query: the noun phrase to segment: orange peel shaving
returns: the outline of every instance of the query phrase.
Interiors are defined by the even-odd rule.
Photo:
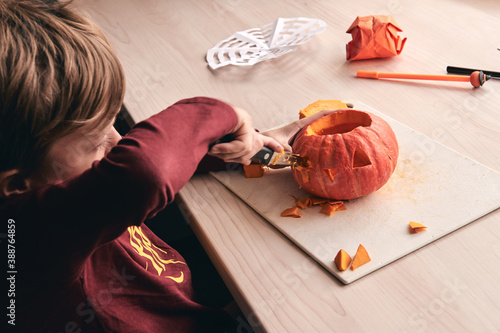
[[[351,270],[354,270],[359,267],[371,261],[371,259],[368,253],[365,248],[362,244],[360,244],[355,255],[351,265]]]
[[[349,266],[352,260],[350,256],[345,250],[341,249],[337,254],[334,261],[337,267],[340,271],[345,271]]]
[[[264,165],[258,164],[252,164],[248,165],[243,165],[243,167],[244,173],[246,178],[259,178],[263,176],[264,172]]]
[[[300,218],[301,216],[301,215],[297,206],[293,206],[295,207],[288,208],[284,210],[281,214],[282,217],[291,217]]]
[[[410,221],[409,224],[409,226],[412,232],[414,233],[418,233],[418,232],[426,230],[427,228],[426,226],[420,223],[412,221]]]

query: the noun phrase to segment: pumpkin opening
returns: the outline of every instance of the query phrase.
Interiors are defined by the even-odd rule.
[[[367,166],[372,164],[370,159],[366,152],[359,148],[356,148],[352,158],[353,163],[352,167],[353,169],[362,167]]]
[[[343,111],[335,112],[316,121],[307,127],[306,134],[307,136],[314,135],[327,135],[347,133],[358,127],[368,127],[371,125],[372,121],[371,117],[366,113],[358,111],[351,110],[347,112]]]

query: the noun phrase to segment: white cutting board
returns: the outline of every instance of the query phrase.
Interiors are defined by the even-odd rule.
[[[302,218],[281,217],[280,213],[285,209],[294,206],[293,196],[304,198],[308,193],[298,187],[289,169],[272,170],[261,178],[246,179],[242,171],[224,171],[211,174],[216,178],[331,273],[344,283],[350,283],[459,228],[500,207],[500,174],[448,148],[375,110],[359,102],[353,101],[354,108],[374,113],[386,120],[392,127],[398,139],[400,154],[395,172],[387,184],[379,190],[367,196],[346,203],[347,210],[335,212],[331,217],[319,213],[320,206],[301,210]],[[344,249],[353,257],[359,244],[363,244],[373,260],[353,271],[349,269],[340,273],[333,261],[339,249]],[[420,222],[428,227],[426,231],[411,234],[408,221]]]

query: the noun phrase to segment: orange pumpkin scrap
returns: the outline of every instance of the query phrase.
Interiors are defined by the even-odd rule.
[[[412,221],[410,221],[409,224],[410,228],[412,231],[412,232],[416,233],[424,230],[428,228],[424,225],[420,223]]]
[[[336,211],[336,206],[335,206],[327,203],[322,205],[322,210],[321,208],[320,213],[330,216]]]
[[[248,165],[243,165],[243,167],[246,179],[247,178],[259,178],[263,176],[264,172],[264,165],[258,164],[252,164]]]
[[[303,204],[307,207],[311,207],[313,205],[311,199],[311,197],[310,196],[306,196],[306,197],[302,199]]]
[[[309,181],[309,167],[305,167],[298,165],[300,166],[292,167],[292,171],[293,170],[299,174],[300,174],[300,176],[303,184],[304,183],[308,183]],[[295,174],[294,172],[294,176],[295,178]]]
[[[351,265],[351,270],[355,270],[357,268],[371,261],[371,259],[368,254],[368,253],[364,247],[364,246],[360,244],[355,255]]]
[[[301,215],[297,206],[290,208],[284,210],[281,214],[282,217],[291,217],[300,218],[301,216]]]
[[[389,180],[395,169],[399,152],[396,136],[388,123],[381,118],[368,112],[353,110],[340,110],[315,121],[301,130],[297,135],[293,144],[293,152],[308,159],[309,167],[292,167],[292,172],[295,180],[301,188],[319,197],[341,200],[347,200],[365,196],[379,189]]]
[[[301,209],[306,209],[309,205],[310,207],[310,201],[309,197],[308,197],[301,199],[300,199],[296,197],[292,196],[294,199],[297,207]]]
[[[307,206],[303,201],[299,200],[298,199],[296,203],[298,208],[302,209],[306,209],[307,207]]]
[[[337,254],[334,261],[337,267],[340,271],[345,271],[349,266],[351,262],[351,258],[350,256],[345,250],[341,249]]]
[[[341,201],[329,201],[331,202],[327,202],[321,205],[322,207],[320,213],[322,213],[329,216],[333,215],[334,212],[338,210],[346,210],[346,208],[343,202]]]
[[[328,199],[323,198],[311,197],[310,200],[313,206],[316,205],[320,205],[325,203],[328,202]]]
[[[294,196],[292,196],[295,202],[295,206],[291,208],[285,209],[281,214],[281,216],[297,217],[301,217],[301,214],[299,213],[299,209],[305,209],[309,207],[320,205],[322,208],[320,212],[329,216],[333,215],[334,211],[341,211],[347,209],[343,201],[336,201],[323,198],[313,197],[307,196],[301,199]]]
[[[347,108],[347,105],[343,102],[339,100],[319,100],[313,103],[312,103],[302,110],[300,110],[299,115],[299,119],[301,119],[314,114],[323,110],[332,109],[340,109]]]

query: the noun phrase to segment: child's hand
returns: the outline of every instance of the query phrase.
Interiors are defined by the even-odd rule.
[[[308,125],[318,119],[341,109],[336,110],[324,110],[312,115],[293,122],[287,125],[277,128],[272,129],[262,132],[261,131],[262,135],[273,138],[280,144],[283,146],[285,151],[292,151],[291,146],[296,135],[302,128]]]
[[[252,120],[249,114],[244,110],[237,107],[233,107],[238,118],[238,125],[229,133],[232,137],[232,141],[216,144],[210,149],[209,154],[220,158],[226,162],[234,162],[248,165],[251,161],[251,159],[264,145],[267,146],[275,151],[280,152],[283,150],[283,146],[270,136],[266,136],[256,132],[252,125]]]

